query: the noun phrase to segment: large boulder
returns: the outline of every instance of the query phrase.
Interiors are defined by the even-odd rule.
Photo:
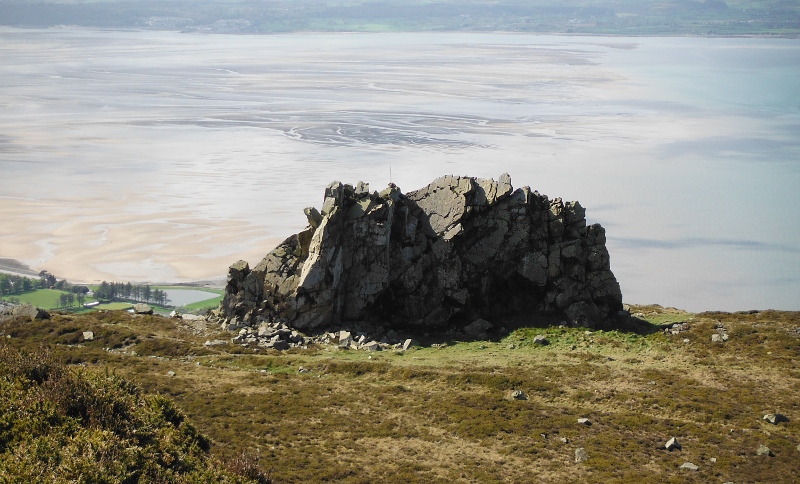
[[[152,315],[154,312],[151,306],[147,304],[142,303],[138,303],[133,305],[133,313],[141,315]]]
[[[48,311],[28,303],[23,303],[15,306],[5,305],[0,310],[0,320],[8,319],[17,317],[26,318],[31,320],[42,319],[50,319],[50,315]]]
[[[598,224],[586,226],[585,210],[579,203],[550,198],[526,187],[514,190],[507,174],[498,180],[445,175],[424,188],[404,194],[393,184],[381,192],[369,192],[369,185],[359,182],[355,188],[335,181],[326,188],[322,209],[306,208],[309,227],[285,240],[252,269],[242,260],[230,266],[226,291],[219,313],[228,319],[251,326],[261,320],[282,321],[302,330],[359,322],[406,329],[451,326],[463,328],[480,318],[491,319],[532,311],[555,311],[564,315],[574,324],[592,327],[607,325],[622,307],[620,287],[610,269],[604,229]]]

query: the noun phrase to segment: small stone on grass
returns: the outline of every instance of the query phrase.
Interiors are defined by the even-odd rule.
[[[763,420],[776,425],[783,422],[789,422],[789,419],[784,415],[777,413],[775,414],[767,414],[763,416]]]
[[[681,445],[675,437],[670,438],[665,445],[665,448],[669,451],[675,450],[675,449],[679,450],[683,447]]]
[[[763,444],[762,444],[757,448],[756,453],[758,456],[766,455],[771,457],[774,456],[770,448]]]

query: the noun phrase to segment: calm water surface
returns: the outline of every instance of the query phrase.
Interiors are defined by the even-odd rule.
[[[781,39],[567,37],[500,34],[342,34],[254,36],[214,36],[176,33],[1,29],[0,36],[0,203],[10,207],[0,230],[0,254],[40,267],[62,264],[109,280],[198,279],[221,275],[235,259],[266,253],[272,243],[304,227],[303,207],[321,203],[323,188],[332,180],[369,182],[378,190],[391,180],[405,190],[417,189],[443,173],[493,177],[509,172],[516,187],[527,185],[550,196],[582,201],[589,220],[606,226],[613,267],[627,302],[664,304],[689,309],[800,308],[800,41]],[[202,241],[210,248],[187,259],[187,247]],[[233,238],[226,224],[247,228]],[[138,241],[115,251],[126,239]]]
[[[169,300],[169,304],[176,307],[185,306],[194,303],[216,298],[219,295],[207,291],[187,289],[176,289],[166,289],[165,291]]]

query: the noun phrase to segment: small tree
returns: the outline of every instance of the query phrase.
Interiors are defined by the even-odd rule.
[[[106,281],[102,281],[98,288],[95,292],[97,299],[110,299],[109,285]]]
[[[43,288],[48,288],[54,286],[56,283],[56,277],[52,274],[45,270],[44,270],[39,273],[40,280],[41,279]]]

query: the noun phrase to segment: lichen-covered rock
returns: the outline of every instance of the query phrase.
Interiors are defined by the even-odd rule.
[[[380,193],[369,191],[369,185],[359,182],[355,187],[335,181],[326,188],[322,210],[304,209],[310,226],[285,240],[251,270],[244,260],[230,266],[225,296],[219,310],[229,324],[253,325],[262,320],[285,322],[298,329],[312,329],[361,322],[406,329],[453,326],[463,329],[479,318],[487,320],[530,311],[557,311],[566,315],[571,324],[592,327],[607,325],[622,307],[620,288],[610,268],[603,227],[586,224],[584,208],[578,203],[552,199],[526,187],[514,190],[507,174],[496,180],[445,175],[422,189],[403,194],[393,183]]]

